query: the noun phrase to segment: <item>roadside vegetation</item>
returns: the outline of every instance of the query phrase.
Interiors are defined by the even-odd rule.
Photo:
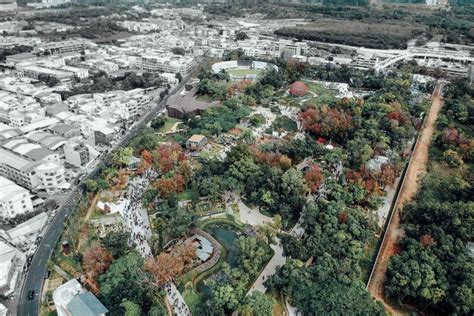
[[[444,314],[471,315],[474,311],[474,265],[472,259],[472,245],[474,228],[473,173],[473,137],[474,91],[464,79],[449,84],[445,93],[445,104],[437,122],[438,128],[431,149],[428,174],[424,177],[421,188],[415,200],[404,208],[402,220],[405,237],[399,241],[399,253],[389,261],[385,291],[388,298],[402,305],[407,305],[430,314]]]

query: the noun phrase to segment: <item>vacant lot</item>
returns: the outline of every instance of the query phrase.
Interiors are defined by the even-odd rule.
[[[283,28],[274,32],[278,35],[316,41],[342,44],[372,48],[406,48],[407,41],[412,38],[414,34],[422,32],[424,27],[417,25],[408,25],[377,23],[369,23],[354,21],[322,18],[308,24],[299,26],[295,28]]]

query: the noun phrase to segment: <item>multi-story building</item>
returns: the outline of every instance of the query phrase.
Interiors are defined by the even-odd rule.
[[[0,122],[2,122],[10,125],[12,122],[12,116],[14,116],[18,119],[24,119],[21,117],[19,118],[13,114],[21,112],[23,113],[34,112],[40,109],[40,105],[34,98],[30,97],[13,94],[9,92],[0,91]],[[14,126],[22,126],[23,123],[16,124],[15,122]]]
[[[37,58],[36,55],[35,55],[31,53],[27,52],[25,53],[21,53],[7,56],[6,59],[6,64],[10,66],[14,66],[17,64],[22,63],[26,63],[26,62],[30,63],[35,62]]]
[[[35,54],[39,56],[48,55],[62,54],[74,52],[80,52],[90,47],[91,43],[83,39],[72,39],[74,40],[69,40],[54,42],[50,42],[39,45],[34,49]]]
[[[15,0],[0,0],[0,12],[13,11],[15,11],[17,8],[17,4]]]
[[[16,69],[24,75],[33,78],[37,79],[43,76],[53,77],[60,81],[70,81],[75,75],[73,72],[62,70],[43,67],[31,64],[32,63],[22,63],[16,65]]]
[[[62,66],[60,69],[65,71],[73,73],[76,78],[80,79],[84,79],[89,77],[89,73],[88,69],[80,68],[69,66]]]
[[[137,62],[136,67],[148,71],[155,71],[171,73],[180,73],[185,74],[190,73],[195,63],[194,59],[192,57],[176,55],[167,55],[167,56],[155,54],[142,54]]]
[[[15,248],[7,244],[0,240],[0,293],[4,295],[10,295],[15,288],[17,281],[21,271],[21,266],[23,266],[25,262],[26,258],[24,254]]]
[[[40,183],[40,188],[46,190],[47,194],[52,194],[57,191],[64,188],[68,185],[65,180],[65,168],[57,164],[53,163],[45,163],[40,165],[34,170],[37,172]]]
[[[81,135],[81,131],[77,128],[68,124],[62,123],[58,123],[49,127],[49,131],[50,131],[55,135],[61,136],[68,139],[74,137],[79,136]]]
[[[130,31],[137,32],[145,32],[143,33],[159,30],[160,26],[156,24],[148,22],[130,21],[125,21],[121,22],[117,22],[118,25]]]
[[[0,175],[1,175],[11,180],[20,185],[29,189],[37,188],[39,184],[39,180],[35,168],[41,163],[34,162],[27,159],[6,149],[0,148]]]
[[[53,158],[58,156],[56,153],[44,155],[45,151],[38,151],[34,150],[34,153],[28,152],[29,158],[19,153],[4,148],[0,148],[0,175],[5,177],[18,184],[31,190],[44,190],[48,193],[51,194],[65,187],[67,184],[65,180],[65,168]]]
[[[99,126],[93,131],[95,144],[110,145],[112,140],[114,139],[116,132],[115,130],[109,127],[105,126],[101,127]]]
[[[33,207],[29,191],[4,177],[0,176],[0,217],[7,218],[13,218],[18,215],[27,213],[33,211]]]
[[[89,149],[88,147],[82,144],[74,142],[69,142],[71,143],[67,143],[64,147],[64,151],[65,157],[66,162],[76,167],[82,167],[86,165],[90,160],[90,156]]]
[[[30,142],[27,139],[22,138],[18,139],[14,139],[7,142],[3,145],[3,148],[7,149],[32,161],[37,162],[61,164],[60,159],[60,154],[49,149],[45,148],[39,144]]]

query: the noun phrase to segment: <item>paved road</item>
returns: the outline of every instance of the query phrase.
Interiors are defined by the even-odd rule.
[[[20,295],[17,315],[22,316],[31,316],[39,314],[40,300],[44,279],[44,274],[46,270],[48,261],[53,249],[57,242],[63,230],[65,218],[70,214],[79,200],[82,194],[82,187],[85,180],[95,177],[100,171],[99,167],[96,167],[72,190],[65,202],[58,210],[43,238],[33,258]],[[126,144],[135,136],[141,128],[147,124],[165,107],[168,97],[179,91],[190,78],[189,74],[181,83],[171,90],[169,95],[167,96],[148,112],[144,114],[126,135],[112,147],[109,153],[115,149]],[[35,290],[36,295],[34,299],[30,301],[28,299],[28,291]],[[105,156],[102,160],[106,162],[110,154]]]

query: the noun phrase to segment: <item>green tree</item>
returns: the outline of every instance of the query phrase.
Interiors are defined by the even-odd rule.
[[[163,305],[159,303],[154,303],[156,304],[153,304],[149,311],[147,315],[150,316],[167,316],[168,314],[167,310],[166,309]]]
[[[240,309],[244,316],[271,316],[273,313],[274,299],[260,292],[255,291],[249,296],[247,296],[244,302]]]
[[[127,253],[129,249],[128,244],[129,237],[129,233],[122,231],[112,231],[107,234],[101,241],[102,245],[110,252],[115,259],[117,259],[121,257]]]
[[[175,47],[171,49],[172,53],[176,55],[180,55],[184,56],[185,54],[186,53],[184,48],[180,47]]]
[[[118,167],[122,167],[128,165],[132,157],[133,153],[133,148],[131,147],[122,147],[118,149],[112,154],[112,163]]]
[[[116,311],[124,300],[127,300],[140,305],[144,311],[150,307],[150,299],[153,294],[152,288],[148,284],[147,280],[151,280],[151,278],[144,268],[144,260],[135,252],[133,251],[128,254],[114,261],[105,274],[100,275],[100,299],[110,311]]]
[[[231,311],[237,308],[239,304],[239,300],[234,288],[230,285],[220,285],[212,292],[211,305],[217,309],[225,309]]]
[[[136,303],[126,300],[124,300],[120,305],[121,307],[125,309],[125,316],[140,316],[142,311],[141,310],[140,305],[139,305]]]
[[[246,237],[241,237],[236,241],[239,250],[238,257],[239,268],[243,273],[247,274],[251,278],[255,277],[258,273],[263,265],[269,258],[269,253],[265,249],[264,244],[260,243],[256,238]]]
[[[158,130],[164,126],[166,122],[166,117],[160,115],[160,116],[155,117],[152,121],[150,125],[154,130]]]
[[[236,31],[235,37],[235,41],[239,41],[249,39],[248,35],[244,32],[242,31],[238,31],[237,33]]]
[[[95,193],[99,190],[99,187],[97,181],[92,179],[87,179],[84,183],[86,191],[90,192]]]

